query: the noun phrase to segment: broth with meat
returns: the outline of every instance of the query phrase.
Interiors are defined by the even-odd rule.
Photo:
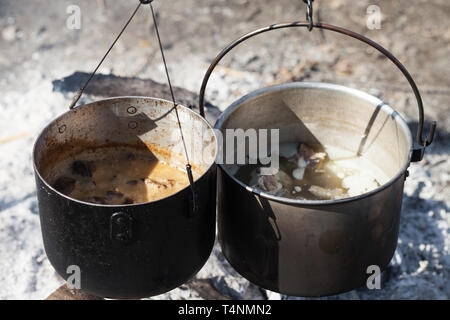
[[[142,203],[160,199],[175,193],[188,186],[189,182],[186,171],[178,167],[159,160],[153,153],[147,150],[139,150],[123,147],[105,147],[94,151],[84,151],[59,162],[46,173],[44,173],[44,177],[55,189],[68,196],[75,199],[92,203],[112,205]],[[200,174],[199,169],[193,168],[193,174],[196,179]]]
[[[288,198],[303,200],[329,200],[346,198],[356,196],[370,191],[384,184],[389,180],[382,170],[362,156],[356,156],[351,152],[332,146],[327,146],[314,148],[302,143],[285,143],[280,145],[280,167],[277,173],[270,175],[261,175],[261,165],[253,165],[249,164],[232,168],[235,177],[244,183],[267,193]]]

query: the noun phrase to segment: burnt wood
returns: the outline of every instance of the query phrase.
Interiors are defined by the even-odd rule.
[[[69,289],[66,284],[64,284],[48,296],[45,300],[104,300],[103,298],[92,295],[85,292],[81,290]]]

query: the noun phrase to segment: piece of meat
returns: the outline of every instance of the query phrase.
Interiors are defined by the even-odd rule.
[[[280,169],[276,175],[276,177],[278,180],[282,185],[284,189],[292,189],[294,185],[294,180],[291,175]]]
[[[57,179],[53,186],[56,190],[66,195],[70,195],[73,191],[75,189],[76,181],[75,179],[68,177],[61,177]]]
[[[261,175],[258,180],[257,185],[257,187],[263,191],[270,193],[275,194],[279,193],[283,188],[282,184],[279,181],[275,175]]]
[[[316,152],[305,144],[301,143],[298,148],[298,151],[294,158],[299,168],[305,167],[306,168],[316,170],[322,170],[324,162],[328,155],[324,152]]]
[[[339,188],[329,189],[314,185],[313,185],[309,187],[308,191],[318,198],[328,200],[335,199],[339,199],[343,197],[345,193],[343,189]]]
[[[309,158],[308,163],[308,168],[310,168],[316,170],[320,170],[323,168],[324,162],[327,156],[328,155],[324,152],[318,152],[316,153],[315,153]]]
[[[107,192],[107,197],[108,201],[110,198],[111,200],[115,198],[116,199],[124,197],[124,194],[120,192],[116,191],[110,191],[112,190],[108,191]]]
[[[306,145],[307,144],[300,143],[299,147],[298,148],[298,155],[303,157],[306,161],[314,155],[315,151]]]
[[[98,204],[106,204],[107,200],[105,197],[101,197],[95,196],[88,202],[90,202]]]
[[[134,200],[132,198],[128,197],[126,197],[123,203],[124,204],[134,204]]]
[[[74,161],[72,165],[72,172],[74,175],[78,175],[84,177],[92,177],[92,173],[94,170],[93,164],[84,161],[80,161],[76,160],[78,161]]]

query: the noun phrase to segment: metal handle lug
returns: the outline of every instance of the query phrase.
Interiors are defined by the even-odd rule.
[[[129,243],[132,239],[133,234],[132,233],[132,226],[133,222],[132,217],[128,214],[124,212],[115,213],[111,216],[110,229],[110,237],[112,241],[116,241],[124,243]]]
[[[418,162],[422,160],[424,156],[425,151],[425,147],[420,147],[422,148],[413,149],[412,152],[411,158],[411,162]]]

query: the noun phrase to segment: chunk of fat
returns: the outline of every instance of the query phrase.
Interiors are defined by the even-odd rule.
[[[292,174],[294,178],[298,180],[302,180],[304,176],[305,171],[305,167],[300,167],[293,170]]]
[[[369,160],[364,157],[355,155],[355,153],[350,151],[339,148],[332,146],[326,145],[325,149],[329,157],[332,161],[332,163],[328,165],[328,168],[340,178],[342,179],[348,176],[358,175],[361,176],[367,176],[374,180],[378,181],[381,185],[388,182],[389,178],[383,171]]]
[[[370,191],[377,188],[378,185],[374,178],[367,175],[354,175],[346,177],[342,180],[342,186],[347,189],[348,196],[356,196]]]
[[[324,149],[328,156],[331,160],[336,160],[352,157],[356,156],[355,155],[355,153],[351,151],[346,150],[335,146],[328,145],[324,145]]]
[[[263,175],[259,177],[257,187],[266,192],[274,194],[278,194],[283,188],[283,186],[279,181],[276,176],[272,175]]]
[[[356,175],[361,176],[365,176],[377,181],[381,184],[386,183],[389,179],[387,175],[379,168],[370,161],[362,157],[351,157],[353,158],[344,159],[335,161],[337,173],[342,172],[346,176],[351,176]]]
[[[300,168],[306,168],[308,164],[304,159],[303,157],[300,157],[298,161],[297,162],[297,166]]]
[[[308,164],[302,156],[297,160],[297,164],[298,168],[294,169],[292,173],[292,175],[295,179],[300,180],[302,180],[304,176],[306,167],[308,166]]]
[[[343,190],[339,188],[332,189],[328,189],[318,186],[313,185],[309,187],[308,191],[315,195],[316,197],[326,199],[337,199],[341,198],[344,194],[344,190]]]

